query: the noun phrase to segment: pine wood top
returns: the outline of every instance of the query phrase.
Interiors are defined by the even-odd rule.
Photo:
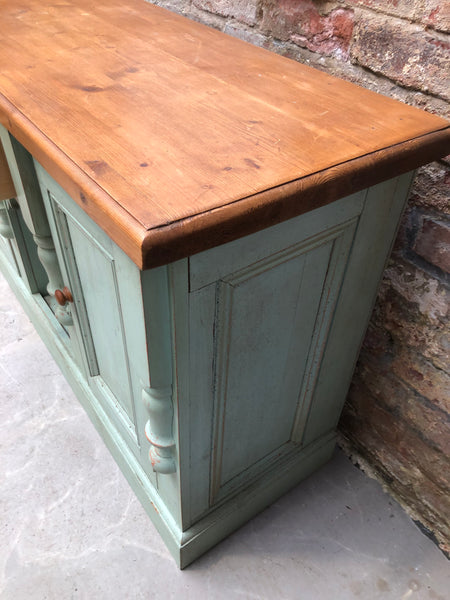
[[[450,152],[450,130],[446,121],[233,38],[141,0],[64,0],[49,4],[38,0],[1,0],[0,7],[0,120],[82,207],[117,242],[142,269],[159,265],[256,231],[423,164]]]

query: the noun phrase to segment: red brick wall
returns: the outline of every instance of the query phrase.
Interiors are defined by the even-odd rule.
[[[392,258],[387,269],[341,422],[341,429],[347,448],[364,464],[384,480],[389,489],[424,524],[434,532],[443,546],[449,549],[450,484],[448,476],[450,392],[449,362],[450,334],[448,321],[450,266],[450,157],[420,169],[399,234]],[[251,42],[408,103],[450,118],[450,0],[221,0],[155,0],[161,5]]]

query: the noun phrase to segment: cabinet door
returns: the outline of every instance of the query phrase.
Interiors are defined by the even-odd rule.
[[[85,371],[90,386],[113,423],[135,452],[139,454],[138,418],[135,407],[135,398],[139,397],[146,380],[138,366],[145,362],[145,339],[141,298],[139,270],[132,262],[108,237],[37,164],[37,171],[55,239],[58,254],[73,297],[77,331],[83,347],[83,356]],[[139,387],[139,380],[143,381]]]
[[[53,332],[64,346],[64,354],[69,355],[80,366],[80,351],[74,329],[70,308],[60,306],[56,299],[57,290],[62,290],[65,284],[60,267],[32,156],[0,125],[0,136],[14,185],[16,198],[2,203],[3,223],[6,227],[7,245],[4,253],[9,259],[23,283],[32,295],[33,301],[38,307],[43,319],[50,323]]]
[[[260,233],[190,258],[190,391],[192,436],[191,467],[197,471],[190,474],[197,480],[192,489],[192,517],[226,499],[253,480],[277,468],[278,464],[294,458],[302,449],[306,423],[323,353],[348,259],[364,196],[357,194],[336,204]]]

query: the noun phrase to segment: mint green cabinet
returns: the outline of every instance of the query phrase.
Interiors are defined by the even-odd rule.
[[[325,462],[333,452],[336,428],[370,312],[410,184],[412,174],[401,176],[254,234],[158,268],[142,271],[29,155],[2,130],[2,140],[19,197],[1,205],[4,226],[0,249],[0,266],[179,564],[182,568]],[[69,289],[71,301],[58,305],[58,290]]]

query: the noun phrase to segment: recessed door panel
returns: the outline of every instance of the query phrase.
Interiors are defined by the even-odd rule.
[[[220,486],[224,484],[263,457],[290,441],[293,420],[296,412],[299,374],[303,369],[311,339],[315,316],[332,244],[327,244],[320,248],[316,267],[321,277],[313,281],[309,272],[305,272],[306,255],[302,255],[258,273],[249,273],[248,278],[241,280],[232,278],[219,284],[218,305],[225,305],[218,314],[217,326],[224,334],[217,352],[216,383],[218,408],[223,415],[218,416],[218,434],[222,433]],[[312,301],[306,306],[301,292],[307,286]],[[249,449],[248,439],[253,441]],[[302,281],[306,275],[308,282]]]
[[[83,232],[75,223],[68,219],[68,227],[73,245],[76,249],[76,263],[93,340],[98,368],[98,374],[110,390],[114,390],[114,394],[131,420],[133,413],[129,376],[128,361],[126,353],[124,330],[120,307],[115,264],[113,258],[87,234]]]
[[[211,366],[205,363],[202,368],[203,373],[211,372],[210,391],[212,406],[212,417],[209,504],[213,505],[258,476],[301,447],[312,395],[357,222],[352,220],[231,273],[191,294],[191,314],[202,321],[193,323],[196,339],[192,351],[201,356],[198,346],[211,347]],[[196,310],[206,302],[212,305],[210,310]],[[199,396],[204,397],[206,389],[198,387]],[[213,315],[213,324],[206,321],[208,314]]]

